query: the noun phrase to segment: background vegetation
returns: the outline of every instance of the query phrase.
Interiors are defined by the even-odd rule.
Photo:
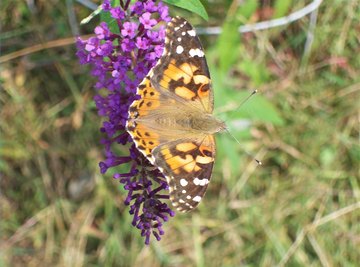
[[[0,266],[288,266],[358,266],[360,259],[359,119],[360,67],[360,8],[357,0],[324,1],[320,6],[311,47],[306,46],[310,22],[308,16],[288,25],[252,33],[236,34],[236,28],[241,25],[283,16],[301,8],[311,1],[232,0],[203,2],[209,14],[208,22],[186,11],[171,7],[172,14],[184,16],[196,26],[223,26],[222,35],[200,35],[205,47],[215,87],[217,114],[226,120],[233,134],[240,139],[241,146],[225,133],[218,135],[218,155],[213,178],[206,196],[197,210],[188,214],[178,214],[165,225],[165,235],[160,242],[152,241],[150,246],[144,246],[144,241],[130,224],[131,218],[124,204],[123,188],[109,174],[101,176],[97,164],[103,157],[99,129],[101,123],[92,100],[94,92],[89,70],[80,66],[75,55],[73,35],[91,33],[99,18],[79,29],[79,21],[92,11],[73,0],[2,1],[0,5],[2,53],[0,57],[1,69],[0,205]],[[231,112],[256,87],[260,92],[235,112]],[[264,162],[260,168],[243,150],[249,151]]]

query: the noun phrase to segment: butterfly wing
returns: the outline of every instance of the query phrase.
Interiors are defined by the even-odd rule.
[[[157,147],[153,151],[154,163],[162,171],[166,178],[169,185],[170,195],[170,199],[177,210],[184,212],[192,210],[199,204],[205,193],[211,177],[215,155],[215,141],[213,135],[205,135],[196,139],[183,139],[163,144]]]
[[[180,17],[174,17],[168,24],[166,29],[165,46],[163,54],[150,74],[152,83],[157,87],[160,87],[164,90],[176,95],[183,99],[189,104],[207,113],[211,114],[214,108],[213,93],[208,67],[201,43],[193,27],[184,19]]]

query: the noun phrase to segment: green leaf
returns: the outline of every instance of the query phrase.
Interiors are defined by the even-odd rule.
[[[118,24],[117,24],[115,19],[111,17],[111,16],[110,12],[107,12],[101,11],[100,16],[100,18],[102,22],[106,22],[109,28],[112,33],[116,33],[118,34],[120,33]]]
[[[208,15],[204,7],[200,1],[198,0],[163,0],[165,3],[179,7],[187,10],[197,14],[207,21],[208,19]]]

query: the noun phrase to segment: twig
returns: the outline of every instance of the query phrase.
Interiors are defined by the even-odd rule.
[[[74,44],[76,41],[75,37],[71,37],[67,38],[50,41],[42,44],[39,44],[19,50],[12,53],[10,53],[0,57],[0,63],[3,63],[10,60],[33,53],[43,50],[56,47],[62,47],[68,45]],[[80,36],[81,38],[86,39],[90,38],[94,34],[92,34],[88,35]]]
[[[245,25],[239,27],[238,31],[241,33],[251,32],[254,31],[263,30],[288,24],[304,17],[309,14],[318,9],[323,0],[314,0],[313,2],[301,9],[290,14],[290,15],[276,19],[261,22],[253,24],[249,24]],[[213,35],[219,35],[222,31],[221,27],[208,27],[206,28],[196,28],[198,34]]]
[[[302,59],[302,66],[305,66],[308,60],[313,42],[314,38],[314,33],[316,25],[318,12],[318,9],[315,9],[310,15],[310,22],[307,31],[307,36]]]
[[[318,12],[318,9],[316,9],[311,13],[310,17],[310,21],[307,33],[307,37],[304,49],[304,56],[306,57],[309,53],[311,49],[312,44],[314,39],[314,33],[316,25]]]

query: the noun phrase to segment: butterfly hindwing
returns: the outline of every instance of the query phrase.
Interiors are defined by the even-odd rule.
[[[196,139],[182,139],[172,142],[166,143],[157,147],[153,151],[154,163],[164,174],[170,187],[170,198],[174,206],[180,211],[185,212],[191,210],[197,206],[205,194],[207,187],[211,177],[215,155],[215,141],[213,135],[207,135]]]

